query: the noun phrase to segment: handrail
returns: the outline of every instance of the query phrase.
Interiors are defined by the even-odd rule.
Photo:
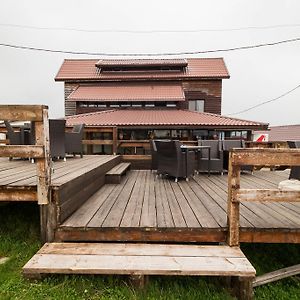
[[[285,191],[273,189],[240,189],[240,172],[241,166],[245,165],[262,166],[279,165],[300,166],[300,149],[280,149],[256,148],[237,148],[230,151],[229,156],[228,183],[228,203],[227,211],[228,233],[228,244],[231,246],[239,246],[240,204],[241,201],[295,201],[300,202],[300,191]]]
[[[35,127],[36,145],[0,145],[0,157],[11,157],[34,158],[36,159],[37,175],[37,196],[38,204],[44,205],[49,203],[51,175],[50,166],[49,124],[48,119],[48,107],[43,105],[0,105],[0,120],[19,121],[34,121]],[[13,199],[14,195],[10,192],[10,199]],[[19,194],[16,193],[16,198]],[[5,195],[0,196],[5,198]]]

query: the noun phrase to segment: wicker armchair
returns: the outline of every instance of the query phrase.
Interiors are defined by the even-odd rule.
[[[72,154],[75,156],[76,154],[80,154],[81,159],[83,156],[83,151],[82,142],[84,130],[84,124],[79,124],[74,126],[72,132],[66,132],[65,135],[65,149],[66,153]]]
[[[234,148],[246,148],[245,142],[246,141],[238,139],[240,140],[225,140],[221,141],[223,142],[224,160],[224,169],[228,170],[229,156],[229,151]],[[253,166],[247,165],[245,166],[241,166],[241,171],[246,171],[253,172]]]
[[[4,123],[6,127],[7,131],[7,136],[9,140],[10,145],[21,145],[25,142],[23,140],[22,133],[20,132],[15,132],[13,128],[9,122],[5,120]]]
[[[209,168],[211,170],[210,171],[223,173],[223,154],[221,141],[217,140],[198,140],[198,145],[201,146],[210,146],[210,162],[209,159],[209,155],[207,150],[199,151],[198,160],[198,171],[208,171]]]
[[[67,121],[60,119],[49,119],[49,130],[50,150],[50,155],[52,159],[57,159],[61,158],[65,159],[65,122]]]
[[[291,167],[290,176],[289,174],[289,179],[296,179],[300,180],[300,166],[295,166]],[[289,148],[300,148],[300,141],[288,141]]]
[[[157,174],[165,174],[172,177],[175,177],[175,182],[177,182],[179,178],[185,178],[188,180],[189,176],[194,174],[195,166],[195,155],[194,151],[186,151],[184,152],[181,148],[181,143],[178,141],[165,141],[159,140],[161,141],[155,141],[156,146],[157,150]]]

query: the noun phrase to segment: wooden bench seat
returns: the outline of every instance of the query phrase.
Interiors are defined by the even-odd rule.
[[[127,170],[130,168],[131,164],[132,163],[121,162],[123,163],[120,163],[107,172],[106,175],[105,182],[108,183],[120,183],[122,174],[123,175],[126,174]]]

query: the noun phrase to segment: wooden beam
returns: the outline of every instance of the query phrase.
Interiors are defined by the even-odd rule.
[[[267,273],[263,275],[256,277],[253,282],[253,287],[257,287],[262,285],[276,281],[289,277],[294,276],[300,274],[300,264],[295,265],[290,267],[283,268],[273,272]]]
[[[31,158],[43,158],[44,156],[44,149],[42,145],[0,145],[0,157],[10,157]]]
[[[43,109],[48,109],[48,107],[43,105],[0,105],[0,120],[24,121],[42,121],[43,119],[43,112],[42,114]]]
[[[113,134],[112,132],[113,140],[112,152],[115,156],[117,154],[118,144],[118,131],[117,127],[113,127]]]
[[[121,155],[123,161],[124,160],[151,160],[151,155]]]
[[[236,197],[236,201],[273,201],[280,202],[284,201],[295,202],[300,202],[300,191],[289,191],[274,189],[273,190],[269,189],[240,189],[237,193]]]
[[[113,144],[113,140],[82,140],[82,143],[86,145],[111,145]]]
[[[37,201],[37,192],[32,190],[24,189],[8,189],[6,190],[1,190],[0,193],[0,202],[13,201]]]
[[[300,149],[271,149],[251,148],[247,148],[239,149],[241,148],[236,148],[230,151],[234,154],[232,154],[232,165],[247,165],[260,166],[262,165],[267,166],[282,165],[295,166],[300,165]]]

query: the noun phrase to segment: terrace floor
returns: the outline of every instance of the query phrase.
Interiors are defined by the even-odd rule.
[[[209,178],[206,174],[197,175],[189,181],[182,180],[177,183],[167,178],[156,178],[156,174],[148,170],[131,170],[122,180],[120,184],[105,184],[65,221],[61,224],[56,233],[56,241],[132,241],[155,242],[225,242],[227,233],[227,175],[212,174]],[[241,242],[258,242],[269,243],[273,242],[300,243],[300,203],[286,203],[274,202],[256,203],[246,202],[241,204],[240,224],[241,228],[240,234]],[[279,182],[288,178],[288,171],[257,171],[252,174],[241,174],[241,188],[277,188]]]

